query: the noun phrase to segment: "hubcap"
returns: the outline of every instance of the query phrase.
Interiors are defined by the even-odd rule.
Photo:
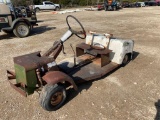
[[[28,30],[27,26],[21,25],[19,25],[17,30],[19,34],[23,36],[27,35],[28,31]]]
[[[51,100],[51,104],[54,106],[58,105],[62,100],[63,98],[63,93],[61,92],[57,92],[52,96]]]

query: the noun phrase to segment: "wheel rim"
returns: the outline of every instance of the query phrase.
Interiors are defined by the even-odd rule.
[[[54,106],[58,105],[63,99],[63,93],[59,91],[60,92],[56,92],[51,98],[51,104]]]
[[[28,27],[23,25],[19,25],[17,29],[17,32],[22,36],[26,36],[27,35],[29,30],[28,31]]]

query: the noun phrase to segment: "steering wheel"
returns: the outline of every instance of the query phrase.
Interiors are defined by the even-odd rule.
[[[85,39],[86,37],[86,33],[84,28],[81,23],[80,23],[78,19],[71,15],[68,15],[66,19],[66,21],[70,31],[78,37],[82,39]]]

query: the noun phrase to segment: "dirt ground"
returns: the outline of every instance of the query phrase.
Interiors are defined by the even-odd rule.
[[[123,9],[119,11],[87,11],[63,14],[52,14],[52,12],[42,12],[37,14],[38,20],[40,21],[38,26],[34,28],[29,37],[25,38],[18,38],[13,35],[8,35],[2,32],[0,34],[0,53],[1,57],[0,62],[1,67],[0,72],[1,77],[0,80],[0,120],[52,120],[128,120],[160,120],[160,63],[160,42],[160,7],[145,7],[143,8],[137,8]],[[32,95],[26,98],[22,96],[10,87],[6,77],[6,69],[13,69],[13,57],[37,51],[43,51],[42,53],[50,48],[55,40],[58,40],[68,28],[65,21],[66,16],[71,14],[78,18],[82,23],[87,31],[89,30],[96,31],[100,33],[112,33],[115,37],[127,39],[133,39],[135,43],[134,49],[135,53],[133,61],[124,67],[120,68],[108,76],[93,82],[89,82],[84,85],[79,86],[79,91],[77,92],[73,91],[69,93],[65,105],[58,110],[53,112],[48,112],[42,109],[39,103],[39,96],[36,92]],[[74,36],[64,44],[67,55],[60,54],[57,60],[57,62],[67,57],[74,56],[69,45],[72,43],[74,47],[78,43],[85,41]]]

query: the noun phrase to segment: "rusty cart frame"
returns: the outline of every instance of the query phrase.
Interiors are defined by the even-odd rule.
[[[41,56],[40,51],[20,56],[14,58],[14,64],[15,72],[7,71],[8,79],[9,82],[12,87],[24,96],[26,97],[31,94],[32,94],[36,91],[41,91],[40,98],[40,103],[42,107],[46,110],[51,111],[56,110],[61,107],[64,103],[67,96],[66,93],[67,89],[71,87],[76,90],[78,90],[78,84],[88,81],[98,79],[110,72],[122,64],[126,64],[132,57],[133,53],[133,49],[125,53],[123,57],[121,53],[121,57],[124,60],[120,62],[122,63],[117,63],[109,59],[110,54],[113,50],[108,47],[94,45],[92,44],[90,45],[85,43],[77,44],[74,58],[68,60],[64,60],[57,64],[55,61],[61,51],[64,51],[63,43],[67,40],[74,34],[78,37],[82,39],[86,39],[86,33],[81,23],[73,16],[69,15],[66,19],[69,28],[67,32],[59,39],[61,40],[56,41],[50,49]],[[73,29],[70,25],[69,20],[72,19],[78,23],[81,29],[77,31]],[[122,47],[127,47],[133,43],[132,39],[130,42],[126,41],[123,42]],[[107,38],[110,42],[109,45],[118,41],[114,39],[110,41],[112,35]],[[11,82],[16,80],[16,85]],[[101,34],[100,37],[106,38]],[[99,38],[98,34],[94,36]]]

